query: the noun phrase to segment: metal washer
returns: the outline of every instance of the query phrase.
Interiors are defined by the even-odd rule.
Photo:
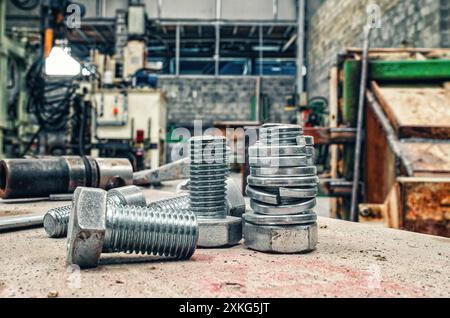
[[[252,186],[263,187],[314,187],[318,185],[319,179],[317,176],[297,177],[269,178],[271,177],[255,177],[250,175],[247,180],[248,184]]]
[[[311,224],[317,221],[317,215],[313,211],[309,211],[309,213],[300,214],[296,215],[261,215],[254,213],[247,213],[243,215],[244,221],[255,225],[265,226],[292,225],[304,225]]]
[[[277,206],[266,204],[256,201],[252,199],[250,201],[250,205],[254,212],[258,214],[269,215],[288,215],[303,214],[308,211],[313,209],[316,205],[316,199],[314,198],[298,204],[292,205],[287,205]]]
[[[309,157],[305,156],[296,156],[294,157],[249,157],[249,162],[251,166],[272,168],[275,167],[304,167],[311,166],[315,163],[313,159],[310,155]]]
[[[306,167],[274,167],[270,168],[262,167],[250,167],[250,175],[256,177],[285,177],[289,176],[290,177],[313,176],[317,176],[317,168],[314,166],[310,166]]]

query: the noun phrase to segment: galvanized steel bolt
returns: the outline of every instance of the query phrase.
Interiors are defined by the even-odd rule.
[[[68,205],[50,209],[45,215],[43,220],[44,228],[48,236],[52,238],[57,238],[66,237],[68,224],[72,205]],[[112,189],[108,191],[108,198],[116,204],[136,206],[146,206],[146,201],[145,196],[139,188],[133,185]]]
[[[246,205],[244,197],[238,185],[234,181],[233,179],[229,178],[226,181],[226,201],[227,215],[240,218],[245,213]],[[149,207],[155,207],[160,208],[163,210],[171,209],[178,210],[184,210],[189,209],[189,193],[182,193],[175,197],[170,198],[156,201],[152,202],[147,205]],[[187,182],[186,186],[189,188],[191,182]]]
[[[159,255],[179,259],[187,259],[192,256],[196,248],[199,234],[197,221],[195,215],[189,211],[167,213],[159,210],[144,207],[128,206],[114,204],[107,196],[106,190],[79,187],[74,194],[74,202],[70,216],[67,240],[67,264],[76,264],[82,267],[97,267],[101,252],[121,252]]]
[[[242,226],[241,219],[235,217],[227,216],[226,185],[226,180],[229,174],[228,157],[228,150],[226,142],[226,138],[218,136],[203,136],[190,138],[190,175],[189,198],[189,209],[197,215],[200,231],[198,246],[204,247],[220,247],[238,244],[242,237]]]

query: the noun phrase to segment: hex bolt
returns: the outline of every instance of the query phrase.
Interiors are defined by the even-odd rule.
[[[240,189],[234,180],[229,177],[226,181],[226,201],[227,215],[240,218],[245,213],[246,205],[244,197]],[[167,209],[184,210],[189,209],[189,193],[184,193],[172,198],[155,201],[148,204],[148,207],[158,207],[164,210]],[[189,187],[190,182],[187,182],[187,187]]]
[[[69,221],[67,240],[67,263],[79,265],[79,267],[97,267],[101,253],[114,253],[118,252],[159,255],[177,259],[189,259],[195,251],[199,235],[198,225],[195,214],[189,211],[167,213],[161,210],[144,207],[130,206],[115,204],[107,196],[106,191],[100,189],[79,187],[74,194],[74,199]]]
[[[59,238],[67,236],[67,229],[72,205],[68,205],[50,209],[45,215],[43,220],[44,228],[48,236],[52,238]],[[108,191],[108,198],[116,204],[136,206],[146,206],[146,200],[142,191],[137,187],[133,185],[112,189]]]
[[[219,136],[203,136],[190,138],[190,164],[189,209],[197,215],[199,226],[199,240],[198,245],[201,247],[221,247],[230,246],[238,244],[242,237],[242,223],[240,218],[227,216],[226,181],[229,173],[228,158],[228,150],[226,142],[226,138]]]

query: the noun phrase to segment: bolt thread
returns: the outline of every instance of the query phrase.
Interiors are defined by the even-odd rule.
[[[106,234],[103,249],[104,252],[120,252],[148,254],[177,258],[178,259],[188,259],[193,255],[198,241],[198,226],[195,214],[188,211],[178,212],[174,211],[168,213],[159,209],[153,209],[144,207],[128,206],[108,204],[106,220]]]
[[[62,237],[67,235],[68,225],[71,208],[71,205],[68,205],[51,209],[45,214],[43,224],[44,222],[44,228],[48,236],[54,238]]]
[[[44,228],[49,237],[54,238],[59,238],[67,236],[69,220],[72,206],[70,205],[60,207],[51,209],[44,215]],[[141,205],[146,205],[145,198],[140,192],[136,192],[136,187],[132,186],[114,189],[108,191],[108,200],[109,204],[118,204]]]
[[[226,144],[226,138],[206,136],[199,138],[191,138],[190,143],[191,149],[190,156],[190,179],[189,204],[190,210],[194,212],[199,219],[221,219],[226,218],[227,211],[226,196],[226,179],[229,173],[228,158],[228,152]]]
[[[169,212],[176,211],[184,211],[189,209],[189,196],[188,194],[184,194],[179,196],[167,199],[159,200],[151,203],[147,205],[148,208],[159,209],[163,211]]]
[[[121,187],[119,188],[115,188],[108,191],[108,197],[114,200],[116,204],[120,204],[136,206],[145,206],[146,202],[145,197],[142,192],[139,188],[133,185]]]
[[[303,130],[300,126],[294,125],[269,124],[268,124],[261,126],[260,133],[260,140],[263,144],[270,145],[297,145],[297,137],[303,134]]]

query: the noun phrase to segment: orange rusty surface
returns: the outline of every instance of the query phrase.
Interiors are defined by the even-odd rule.
[[[415,182],[413,183],[406,183],[402,185],[404,205],[404,227],[409,230],[430,234],[450,237],[450,182]]]

